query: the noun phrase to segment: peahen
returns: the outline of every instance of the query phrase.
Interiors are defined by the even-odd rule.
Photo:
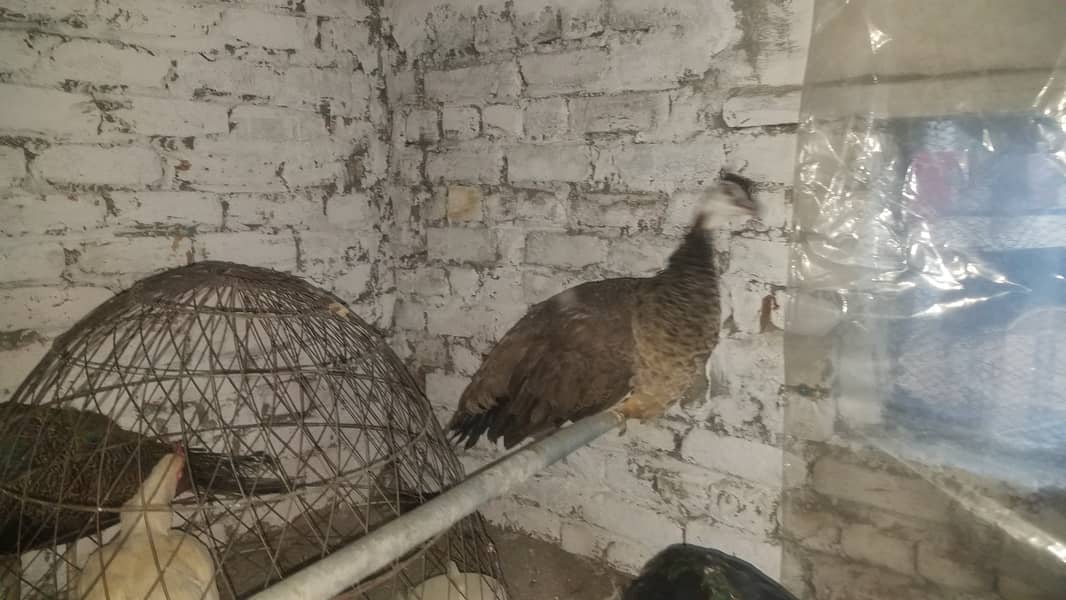
[[[646,564],[637,578],[633,580],[623,596],[623,600],[798,600],[794,595],[750,563],[715,549],[685,544],[674,544],[661,551]]]
[[[103,414],[66,407],[41,406],[8,402],[0,404],[0,555],[16,554],[57,544],[67,543],[118,523],[120,512],[91,510],[96,507],[118,508],[133,496],[156,464],[175,449],[174,444],[123,429]],[[215,453],[200,449],[182,449],[187,455],[187,467],[191,478],[182,478],[178,493],[195,486],[197,491],[211,495],[281,493],[288,488],[279,479],[261,479],[258,474],[272,462],[264,453],[239,456]]]
[[[751,182],[729,173],[701,198],[694,221],[680,246],[669,256],[667,267],[652,277],[607,279],[574,286],[532,307],[491,350],[463,393],[448,428],[456,440],[471,448],[483,434],[494,444],[502,436],[506,448],[621,403],[621,411],[627,418],[648,419],[662,413],[671,403],[682,398],[703,375],[705,363],[718,341],[721,307],[711,230],[730,223],[734,219],[755,217],[759,210],[750,193]]]

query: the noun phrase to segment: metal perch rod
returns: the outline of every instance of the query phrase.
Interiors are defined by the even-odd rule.
[[[622,424],[625,419],[620,413],[610,410],[584,419],[520,450],[477,473],[439,496],[253,596],[252,600],[326,600],[342,592],[393,562],[397,558],[476,511],[481,504],[504,494],[533,475]]]

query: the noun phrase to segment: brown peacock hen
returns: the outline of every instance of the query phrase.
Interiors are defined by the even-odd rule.
[[[751,181],[728,173],[703,196],[694,221],[681,245],[670,255],[666,268],[647,278],[616,278],[585,283],[564,291],[532,307],[490,351],[462,395],[448,426],[453,438],[471,448],[483,434],[494,443],[502,436],[505,448],[622,403],[621,411],[627,418],[648,419],[658,415],[692,388],[703,375],[705,362],[718,341],[721,305],[710,231],[739,218],[757,217],[759,210],[751,195]]]
[[[86,507],[120,507],[135,494],[156,464],[176,448],[173,444],[122,429],[104,414],[63,407],[39,406],[8,402],[0,404],[0,555],[7,555],[70,542],[118,523],[119,512],[85,510]],[[271,460],[263,453],[240,456],[213,453],[199,448],[187,451],[187,466],[192,482],[183,477],[179,493],[195,485],[196,490],[214,495],[239,494],[253,495],[285,492],[287,488],[281,480],[259,478],[258,473]]]

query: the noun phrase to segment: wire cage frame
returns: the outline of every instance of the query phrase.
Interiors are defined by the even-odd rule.
[[[149,276],[99,306],[60,337],[6,403],[0,403],[0,598],[70,598],[89,555],[117,536],[124,502],[137,495],[152,468],[173,451],[187,457],[173,503],[142,506],[140,511],[169,511],[171,523],[207,547],[215,566],[212,584],[221,598],[245,598],[401,515],[463,479],[464,473],[424,394],[381,336],[351,312],[339,298],[295,276],[240,264],[209,260]],[[427,580],[458,571],[476,579],[481,599],[508,597],[496,551],[477,512],[345,592],[342,598],[383,599],[429,598]],[[172,598],[157,582],[156,598]]]

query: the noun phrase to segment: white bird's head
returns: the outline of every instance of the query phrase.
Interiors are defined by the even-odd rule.
[[[736,174],[724,173],[719,181],[702,195],[697,210],[699,219],[705,228],[711,229],[729,226],[738,226],[753,218],[762,219],[762,207],[753,199],[752,192],[753,182]]]

